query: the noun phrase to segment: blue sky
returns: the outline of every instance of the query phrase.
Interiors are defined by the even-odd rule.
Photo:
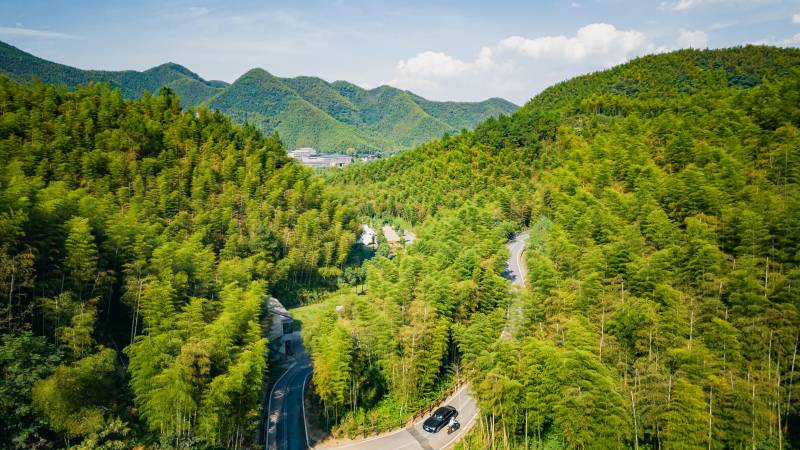
[[[205,78],[232,81],[252,67],[260,67],[280,76],[314,75],[330,81],[344,79],[369,88],[388,83],[436,100],[479,100],[498,95],[520,104],[551,84],[587,72],[609,67],[643,54],[688,47],[715,48],[754,43],[800,47],[800,0],[670,0],[649,2],[625,0],[477,1],[251,1],[73,1],[1,0],[0,5],[0,39],[43,58],[87,69],[145,69],[169,61],[185,65]]]

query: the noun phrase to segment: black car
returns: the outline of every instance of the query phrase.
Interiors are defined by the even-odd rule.
[[[436,433],[449,423],[450,419],[455,417],[459,414],[456,409],[448,405],[437,409],[423,424],[423,429],[428,432],[432,433]]]

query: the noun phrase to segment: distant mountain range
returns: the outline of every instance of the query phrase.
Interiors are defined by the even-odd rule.
[[[479,102],[441,102],[427,100],[410,92],[387,86],[367,90],[345,81],[328,82],[316,77],[279,78],[262,69],[252,69],[232,83],[205,80],[195,73],[178,64],[168,63],[143,71],[114,71],[84,70],[44,60],[0,41],[0,72],[19,83],[30,83],[34,76],[46,83],[73,87],[91,82],[107,83],[128,98],[140,97],[145,91],[154,92],[166,86],[179,95],[185,107],[205,106],[219,110],[240,122],[248,121],[269,134],[277,131],[288,147],[313,147],[323,151],[363,151],[387,153],[409,148],[464,128],[471,128],[488,117],[512,113],[519,107],[498,97]]]

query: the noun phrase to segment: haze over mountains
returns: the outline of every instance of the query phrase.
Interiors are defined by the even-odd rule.
[[[498,97],[479,102],[448,102],[430,101],[410,92],[387,86],[367,90],[346,81],[327,82],[315,77],[279,78],[262,69],[252,69],[230,84],[223,81],[206,80],[180,64],[168,63],[140,72],[131,70],[119,71],[84,70],[44,60],[0,41],[0,72],[18,82],[27,83],[36,77],[49,84],[63,84],[70,88],[91,82],[108,83],[110,87],[119,89],[125,98],[138,98],[146,91],[153,93],[166,86],[180,96],[183,107],[205,106],[219,110],[240,122],[248,121],[265,133],[278,132],[287,147],[314,147],[324,151],[354,151],[387,153],[412,147],[449,133],[472,127],[487,118],[513,112],[518,106]]]

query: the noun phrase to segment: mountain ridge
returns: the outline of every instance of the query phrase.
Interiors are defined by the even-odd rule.
[[[314,147],[324,151],[368,152],[389,153],[410,148],[436,138],[475,126],[487,118],[510,113],[518,109],[517,105],[496,97],[477,102],[432,101],[411,92],[386,85],[365,89],[345,80],[328,81],[314,76],[279,77],[262,68],[250,69],[231,83],[217,80],[206,80],[185,66],[172,62],[167,62],[143,71],[127,70],[119,71],[85,70],[43,59],[0,41],[0,73],[19,83],[29,83],[35,77],[48,84],[66,85],[69,89],[92,82],[106,83],[127,98],[139,98],[146,92],[154,93],[164,86],[172,90],[181,98],[183,107],[206,107],[219,110],[240,122],[250,122],[266,134],[277,132],[288,147]]]
[[[686,50],[642,57],[610,69],[577,77],[546,89],[512,115],[484,122],[471,131],[433,141],[391,158],[355,165],[329,175],[329,185],[374,222],[413,227],[418,239],[393,257],[367,265],[366,278],[301,311],[304,337],[324,404],[332,404],[337,380],[350,380],[359,413],[343,414],[332,429],[344,436],[360,433],[363,417],[385,417],[384,429],[395,428],[396,414],[384,413],[387,404],[399,404],[409,392],[425,406],[433,404],[421,379],[433,386],[448,367],[451,344],[460,352],[459,365],[486,417],[498,418],[497,432],[467,438],[462,445],[472,448],[530,448],[530,443],[576,448],[737,448],[748,446],[799,448],[797,396],[791,406],[760,401],[770,395],[787,400],[793,388],[781,380],[795,380],[800,314],[800,49],[751,46],[716,50]],[[503,279],[507,237],[526,227],[530,235],[522,263],[529,270],[527,286],[511,295]],[[354,369],[368,366],[391,367],[398,359],[416,370],[371,372]],[[516,324],[509,340],[504,332],[510,311]],[[786,420],[783,427],[769,426],[781,413]],[[390,255],[388,244],[380,243],[377,254]],[[354,335],[365,345],[352,353]],[[372,386],[391,386],[376,396]],[[409,357],[412,348],[429,352]],[[343,409],[356,407],[345,399]]]

